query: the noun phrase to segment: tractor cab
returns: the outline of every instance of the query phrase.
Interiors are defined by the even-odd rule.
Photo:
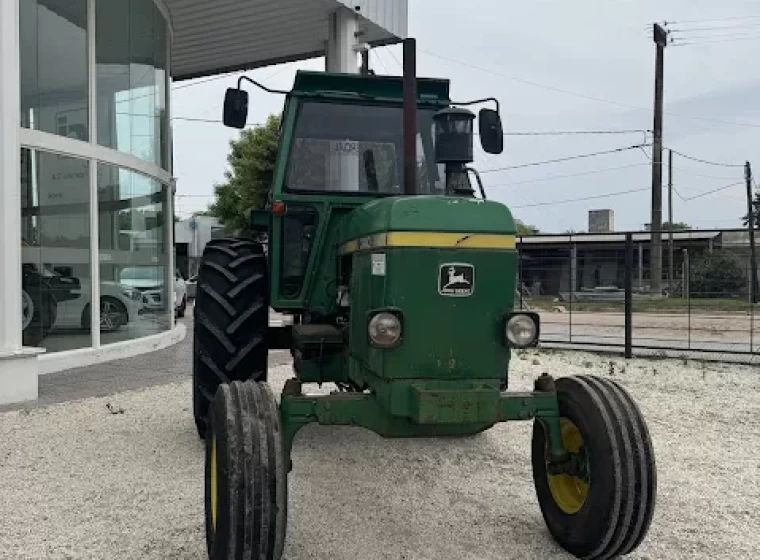
[[[375,199],[405,195],[404,175],[403,81],[401,77],[301,72],[297,73],[292,91],[287,92],[281,124],[279,152],[268,203],[265,208],[252,212],[253,229],[269,234],[270,258],[272,282],[271,307],[285,312],[304,309],[315,316],[330,316],[337,312],[334,262],[337,257],[339,224],[350,212]],[[468,172],[462,164],[452,174],[452,149],[464,137],[464,151],[472,162],[472,113],[464,109],[451,109],[448,80],[417,79],[416,136],[416,195],[439,196],[473,192]],[[225,124],[239,128],[245,125],[248,108],[248,93],[238,87],[227,91],[224,115]],[[481,111],[481,132],[485,150],[494,153],[501,151],[501,125],[496,111],[485,109]],[[441,143],[436,140],[448,131],[453,142]]]

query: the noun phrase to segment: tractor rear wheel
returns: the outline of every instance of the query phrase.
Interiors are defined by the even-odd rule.
[[[199,270],[196,302],[194,308],[193,404],[194,416],[200,438],[204,438],[207,412],[219,385],[236,380],[266,380],[268,355],[267,338],[269,319],[269,294],[267,261],[261,245],[252,241],[239,239],[218,239],[212,241],[205,247]]]
[[[275,398],[267,383],[251,381],[241,382],[236,381],[219,389],[209,414],[209,427],[206,440],[205,483],[205,500],[207,548],[210,560],[278,560],[282,557],[287,521],[287,480],[279,413]]]
[[[533,427],[532,456],[534,482],[541,511],[552,536],[566,550],[575,556],[590,559],[614,558],[628,554],[638,547],[647,534],[653,515],[656,496],[656,475],[654,451],[648,430],[641,412],[629,394],[615,381],[588,376],[560,378],[556,383],[563,442],[571,457],[571,468],[551,469],[545,432],[540,420]]]

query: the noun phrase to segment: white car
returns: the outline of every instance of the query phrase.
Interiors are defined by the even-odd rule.
[[[135,320],[143,306],[141,293],[131,287],[108,281],[101,281],[100,286],[100,332],[113,332]],[[57,316],[54,327],[61,328],[90,328],[91,283],[89,279],[80,279],[80,297],[58,303]]]
[[[25,330],[31,325],[37,305],[55,303],[55,309],[46,312],[45,318],[37,314],[37,333],[29,333],[30,340],[35,337],[38,344],[52,328],[75,329],[90,329],[91,319],[91,279],[66,276],[45,266],[39,266],[33,263],[24,263],[24,282],[22,298],[23,326]],[[103,281],[100,285],[100,328],[103,333],[115,331],[137,318],[142,305],[142,294],[138,291],[115,282]],[[44,308],[37,311],[44,312]]]
[[[165,309],[163,290],[164,281],[160,267],[125,267],[120,273],[119,278],[121,284],[140,291],[142,295],[143,304],[146,311],[161,311]],[[177,317],[184,317],[187,305],[187,298],[185,282],[179,271],[175,271],[175,279],[172,296],[172,303]]]

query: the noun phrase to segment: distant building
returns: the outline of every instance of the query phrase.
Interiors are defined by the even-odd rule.
[[[625,233],[585,234],[542,234],[518,238],[517,246],[520,255],[519,275],[523,290],[534,295],[549,295],[565,297],[572,293],[595,288],[623,288],[625,271]],[[743,259],[747,256],[749,246],[746,232],[736,231],[690,231],[674,233],[674,276],[679,282],[683,275],[683,268],[687,253],[691,259],[705,252],[710,252],[715,248],[730,249]],[[634,252],[633,285],[636,290],[648,292],[650,281],[650,256],[651,232],[637,232],[633,234]],[[667,275],[667,236],[663,256],[663,272]]]
[[[185,278],[197,273],[200,259],[206,245],[211,239],[219,237],[219,233],[225,230],[217,218],[206,216],[194,216],[175,223],[175,243],[176,265]]]
[[[609,209],[603,209],[601,210],[590,210],[588,218],[588,229],[589,233],[610,233],[614,232],[614,211]]]

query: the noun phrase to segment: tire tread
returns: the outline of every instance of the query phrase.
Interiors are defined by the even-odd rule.
[[[588,431],[582,436],[591,440],[592,450],[590,472],[591,477],[588,501],[576,516],[565,514],[555,504],[546,483],[545,453],[546,437],[540,420],[534,426],[533,463],[536,488],[543,515],[552,534],[559,544],[571,553],[588,560],[609,560],[627,555],[638,547],[646,536],[653,517],[656,489],[656,476],[653,445],[643,415],[630,395],[619,383],[609,379],[585,375],[559,378],[556,383],[561,413],[579,418]],[[593,487],[600,484],[599,474],[594,476],[595,468],[602,471],[602,486]]]
[[[216,398],[226,400],[226,407],[215,400],[215,410],[226,409],[229,415],[224,427],[226,440],[230,445],[228,452],[228,463],[222,471],[229,474],[229,491],[220,498],[219,506],[226,505],[231,513],[229,526],[217,527],[217,534],[210,532],[209,549],[225,555],[223,560],[281,560],[286,518],[280,514],[279,506],[284,496],[279,493],[279,488],[287,488],[287,473],[281,467],[284,463],[278,408],[274,396],[266,383],[249,380],[244,382],[234,381],[224,387]],[[219,425],[213,427],[219,440],[223,437],[218,431]],[[223,540],[216,544],[216,538]],[[207,518],[207,536],[209,522]]]
[[[214,395],[220,384],[238,380],[267,380],[267,336],[269,312],[268,274],[266,257],[261,245],[253,241],[237,239],[215,239],[205,247],[198,274],[198,291],[194,308],[195,324],[193,373],[194,393],[194,414],[199,433],[203,437],[210,400],[207,395]]]

